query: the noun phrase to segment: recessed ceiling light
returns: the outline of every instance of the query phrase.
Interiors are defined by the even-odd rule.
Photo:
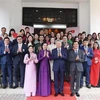
[[[62,13],[62,11],[59,12]]]
[[[58,19],[60,19],[59,17]]]
[[[38,12],[38,10],[35,11]]]

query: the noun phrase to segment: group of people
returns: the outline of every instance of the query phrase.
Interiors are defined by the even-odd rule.
[[[79,89],[83,87],[84,82],[83,78],[85,75],[86,79],[86,87],[88,88],[95,87],[99,87],[100,85],[100,52],[99,48],[100,44],[100,33],[96,34],[97,33],[89,34],[87,36],[86,32],[79,33],[78,36],[73,37],[71,32],[66,33],[62,32],[58,33],[51,32],[49,33],[48,29],[44,29],[39,32],[38,34],[34,33],[30,33],[30,31],[29,27],[24,28],[26,29],[21,29],[19,33],[15,33],[15,29],[11,29],[7,35],[6,31],[6,27],[2,27],[1,29],[0,42],[0,63],[2,76],[2,80],[3,88],[7,88],[9,82],[9,88],[18,88],[19,86],[23,88],[26,96],[37,96],[35,95],[44,96],[49,96],[52,92],[52,82],[54,82],[54,88],[55,92],[54,96],[58,96],[59,94],[64,97],[64,81],[66,81],[70,83],[70,88],[71,92],[70,96],[74,96],[75,94],[79,97],[80,96],[79,91]]]

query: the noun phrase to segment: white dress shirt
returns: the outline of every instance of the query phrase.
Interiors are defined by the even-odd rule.
[[[18,49],[21,50],[22,48],[22,43],[20,44],[18,44]]]

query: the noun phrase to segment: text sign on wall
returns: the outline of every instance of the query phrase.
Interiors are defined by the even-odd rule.
[[[80,32],[80,28],[78,27],[68,27],[67,29],[66,27],[66,32],[72,31],[71,32],[73,36],[77,36]]]

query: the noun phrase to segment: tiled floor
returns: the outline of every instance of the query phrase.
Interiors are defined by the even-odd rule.
[[[22,94],[0,94],[0,100],[26,100],[25,96]]]
[[[20,88],[16,89],[12,89],[6,88],[8,89],[0,89],[0,100],[26,100],[26,98],[24,94],[23,89]]]
[[[16,89],[12,89],[6,88],[8,89],[0,89],[0,100],[26,100],[26,98],[24,94],[23,89],[20,88]],[[79,94],[80,92],[80,97],[76,97],[76,100],[100,100],[100,88],[93,88],[89,89],[85,87],[84,86],[81,90],[80,88]]]
[[[81,90],[80,88],[79,94],[80,92],[80,97],[76,97],[77,99],[78,100],[100,100],[100,88],[93,88],[93,87],[90,89],[89,89],[85,87],[84,86]]]

